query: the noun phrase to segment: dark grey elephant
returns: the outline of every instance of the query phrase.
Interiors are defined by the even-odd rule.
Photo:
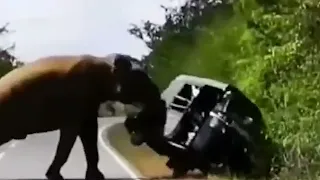
[[[0,79],[0,145],[1,145],[13,139],[24,139],[27,135],[58,130],[60,131],[60,138],[54,159],[46,174],[47,178],[51,180],[63,180],[60,170],[67,160],[78,135],[82,142],[84,148],[87,164],[86,179],[101,180],[105,178],[98,168],[98,164],[99,158],[97,146],[97,133],[98,129],[97,118],[99,105],[103,102],[110,100],[117,100],[118,81],[125,77],[121,74],[130,70],[130,63],[128,63],[126,58],[118,59],[113,62],[109,59],[104,57],[97,57],[89,55],[82,55],[80,56],[54,56],[42,58],[27,64],[8,73]]]

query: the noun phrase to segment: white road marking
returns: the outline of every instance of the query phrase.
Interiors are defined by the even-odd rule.
[[[0,160],[5,156],[5,152],[1,152],[0,155]]]
[[[105,150],[108,151],[108,152],[123,169],[129,174],[132,179],[139,179],[139,178],[127,164],[127,163],[123,161],[117,153],[111,148],[113,147],[108,146],[104,141],[102,137],[102,133],[108,128],[108,125],[105,125],[105,126],[99,129],[99,131],[98,138],[100,143]]]
[[[11,143],[9,147],[12,148],[16,147],[16,146],[18,142],[15,141]]]
[[[10,143],[9,148],[13,148],[16,147],[17,143],[18,142],[14,141],[12,142],[8,142]],[[0,160],[4,158],[5,154],[5,152],[0,152]]]

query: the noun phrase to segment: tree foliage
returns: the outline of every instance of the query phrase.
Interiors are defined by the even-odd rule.
[[[149,55],[144,57],[143,59],[152,69],[153,65],[149,60],[154,58],[161,58],[164,65],[167,60],[172,58],[171,55],[173,54],[170,49],[174,49],[178,51],[182,51],[182,49],[179,49],[179,44],[183,44],[183,46],[191,46],[197,43],[198,34],[202,32],[211,22],[214,15],[216,11],[220,11],[220,14],[224,14],[225,19],[230,16],[232,12],[232,7],[229,3],[225,2],[217,1],[197,0],[199,1],[190,1],[186,2],[183,6],[179,7],[169,7],[161,6],[165,13],[165,17],[166,21],[163,25],[153,23],[148,20],[144,22],[143,26],[133,25],[129,30],[129,32],[138,38],[144,41],[149,48],[153,50]]]
[[[152,51],[144,58],[155,67],[150,71],[153,77],[160,87],[165,87],[172,78],[181,73],[201,76],[221,80],[235,84],[257,103],[263,112],[268,128],[268,135],[284,148],[274,158],[274,167],[280,167],[280,174],[275,175],[274,179],[319,179],[320,149],[320,110],[320,84],[320,3],[316,0],[251,0],[225,1],[221,2],[208,0],[188,0],[185,4],[174,8],[165,8],[166,23],[162,25],[157,25],[147,21],[140,27],[136,25],[129,31],[144,41]]]
[[[4,75],[15,68],[20,66],[24,64],[20,61],[18,61],[16,57],[10,53],[15,47],[15,45],[13,45],[9,47],[0,47],[0,77]],[[0,28],[0,35],[5,35],[10,32],[7,28],[7,26],[10,24],[6,23],[3,27]]]

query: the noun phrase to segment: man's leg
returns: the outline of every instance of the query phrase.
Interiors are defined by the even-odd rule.
[[[68,158],[76,140],[76,138],[79,132],[79,128],[75,127],[66,127],[61,129],[60,130],[60,137],[58,145],[54,159],[49,168],[46,174],[46,175],[49,180],[63,180],[63,178],[60,173],[60,171],[62,167],[66,162]]]
[[[99,180],[103,180],[104,178],[103,174],[102,174],[98,168],[99,157],[97,143],[98,130],[98,126],[97,117],[93,117],[90,119],[86,120],[86,121],[81,129],[80,136],[83,146],[86,158],[87,164],[86,180],[92,180],[90,179]]]

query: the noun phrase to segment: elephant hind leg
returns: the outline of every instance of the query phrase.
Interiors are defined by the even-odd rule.
[[[86,180],[92,180],[90,179],[99,180],[105,180],[104,176],[100,171],[98,167],[99,157],[97,143],[98,130],[98,126],[97,117],[93,115],[91,119],[87,119],[84,125],[81,129],[80,136],[83,146],[86,158],[87,164]]]
[[[46,175],[49,180],[63,180],[63,178],[61,174],[60,173],[62,166],[66,163],[68,159],[75,142],[80,130],[81,129],[76,126],[74,127],[65,127],[61,129],[60,130],[60,137],[54,159],[49,168],[47,171]]]

